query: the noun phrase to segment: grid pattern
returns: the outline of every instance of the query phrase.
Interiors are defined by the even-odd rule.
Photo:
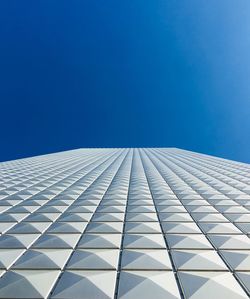
[[[137,149],[83,149],[0,163],[0,298],[104,299],[108,298],[123,299],[167,299],[172,298],[209,299],[220,298],[231,299],[250,298],[250,165],[204,155],[173,148]]]

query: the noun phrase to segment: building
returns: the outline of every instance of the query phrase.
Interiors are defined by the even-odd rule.
[[[0,298],[105,299],[111,298],[126,299],[173,299],[177,298],[200,299],[237,299],[250,298],[250,165],[213,157],[173,148],[150,148],[146,149],[83,149],[0,163]]]

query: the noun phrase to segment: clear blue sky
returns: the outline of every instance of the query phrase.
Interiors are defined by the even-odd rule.
[[[250,162],[250,1],[245,0],[53,0],[1,0],[0,5],[0,156],[1,161],[81,147],[178,147],[246,162]]]

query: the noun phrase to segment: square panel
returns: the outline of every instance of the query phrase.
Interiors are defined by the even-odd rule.
[[[220,250],[220,253],[223,258],[232,270],[237,271],[250,271],[250,250]]]
[[[32,246],[34,248],[47,249],[45,248],[51,249],[49,248],[54,249],[61,248],[70,249],[74,248],[78,241],[81,235],[79,234],[45,234],[41,236]]]
[[[204,235],[198,234],[192,234],[188,235],[182,234],[166,234],[165,236],[169,247],[173,249],[213,249],[213,247],[211,244]]]
[[[162,235],[160,234],[127,234],[124,236],[123,247],[126,248],[139,248],[143,249],[143,248],[147,249],[152,248],[152,249],[159,248],[166,248],[166,246]]]
[[[122,233],[123,227],[123,223],[121,222],[92,222],[90,223],[89,223],[86,229],[86,232],[89,233]]]
[[[121,234],[90,234],[84,233],[86,234],[83,234],[77,246],[79,248],[111,248],[109,249],[116,248],[120,248],[122,236]]]
[[[43,298],[47,298],[61,271],[53,270],[50,271],[46,270],[16,270],[14,271],[10,271],[4,274],[0,281],[0,298],[19,298],[21,299],[26,298],[37,299]]]
[[[200,234],[201,232],[198,226],[194,223],[173,222],[164,222],[163,221],[162,226],[164,233],[173,234]]]
[[[118,294],[117,298],[122,299],[130,299],[139,298],[150,299],[154,298],[161,299],[174,299],[181,298],[178,289],[174,276],[173,272],[169,271],[122,271],[120,275]]]
[[[178,276],[180,280],[180,282],[185,298],[190,299],[196,299],[200,298],[209,299],[218,297],[221,298],[239,299],[248,298],[248,297],[240,285],[231,273],[227,272],[186,272],[178,272]]]
[[[117,269],[118,265],[118,260],[120,252],[119,250],[115,249],[77,249],[73,254],[67,265],[67,269],[76,270],[113,270]]]
[[[155,233],[160,234],[161,232],[161,228],[159,223],[157,222],[126,222],[125,225],[125,231],[126,235],[128,233],[132,234],[133,233],[146,234],[150,234]]]
[[[51,296],[52,299],[84,299],[97,298],[110,299],[114,298],[115,285],[116,279],[116,271],[79,271],[66,271],[64,272]]]
[[[171,270],[172,268],[171,262],[169,256],[168,251],[164,249],[163,250],[159,249],[153,250],[131,249],[130,250],[126,249],[124,249],[122,253],[121,266],[122,270]]]
[[[30,249],[25,252],[15,263],[12,267],[12,269],[35,269],[33,270],[40,269],[62,269],[68,260],[72,252],[72,250],[66,249],[60,249],[56,248],[58,249]]]
[[[228,271],[228,269],[216,251],[212,250],[172,250],[171,253],[175,266],[177,270],[192,270],[197,271],[201,270],[214,271]]]

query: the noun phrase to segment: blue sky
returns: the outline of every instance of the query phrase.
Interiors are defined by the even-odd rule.
[[[250,1],[240,0],[89,0],[82,1],[46,0],[2,0],[0,4],[0,122],[1,129],[0,156],[1,161],[82,147],[177,147],[250,163]]]

